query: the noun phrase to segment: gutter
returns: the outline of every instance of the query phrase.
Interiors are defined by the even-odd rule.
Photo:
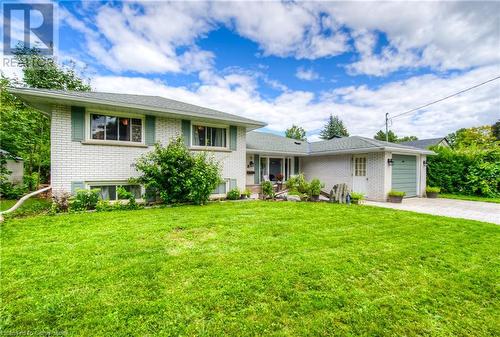
[[[2,215],[7,214],[13,212],[23,204],[29,198],[47,191],[53,188],[51,187],[53,186],[49,186],[30,193],[24,196],[18,201],[17,201],[15,205],[10,208],[10,209],[3,211],[0,212],[0,222],[3,222],[4,219]]]
[[[259,128],[264,127],[268,124],[261,122],[244,118],[244,121],[240,120],[239,121],[232,118],[226,118],[182,110],[176,109],[171,109],[155,108],[148,106],[137,104],[120,103],[104,99],[94,99],[85,97],[73,96],[69,93],[67,94],[48,92],[43,92],[27,89],[9,87],[8,90],[13,94],[21,96],[26,95],[40,98],[51,99],[80,103],[81,102],[90,104],[101,105],[133,109],[154,112],[161,112],[182,117],[210,119],[218,121],[232,122],[244,126],[251,125]]]

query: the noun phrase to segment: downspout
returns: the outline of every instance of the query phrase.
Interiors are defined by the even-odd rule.
[[[44,192],[48,191],[53,187],[49,186],[30,193],[24,196],[13,206],[10,209],[3,211],[0,212],[0,222],[3,222],[4,218],[3,219],[3,214],[5,214],[13,212],[21,206],[25,201],[31,197],[35,196]]]

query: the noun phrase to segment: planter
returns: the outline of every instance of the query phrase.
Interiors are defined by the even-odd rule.
[[[428,198],[438,198],[438,194],[440,193],[437,192],[426,192],[427,199]]]
[[[402,203],[403,197],[404,196],[389,196],[389,202],[394,203]]]

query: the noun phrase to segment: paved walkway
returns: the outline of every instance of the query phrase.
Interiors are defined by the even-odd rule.
[[[404,199],[402,204],[383,202],[366,201],[365,204],[375,206],[397,209],[450,217],[476,220],[498,224],[500,224],[500,204],[482,202],[447,199],[407,198],[409,199]]]

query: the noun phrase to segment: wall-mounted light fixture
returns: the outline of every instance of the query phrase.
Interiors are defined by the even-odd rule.
[[[427,166],[427,162],[425,159],[423,162],[423,166],[426,167]]]
[[[393,164],[394,163],[392,158],[389,158],[387,161],[389,166],[392,166]]]

